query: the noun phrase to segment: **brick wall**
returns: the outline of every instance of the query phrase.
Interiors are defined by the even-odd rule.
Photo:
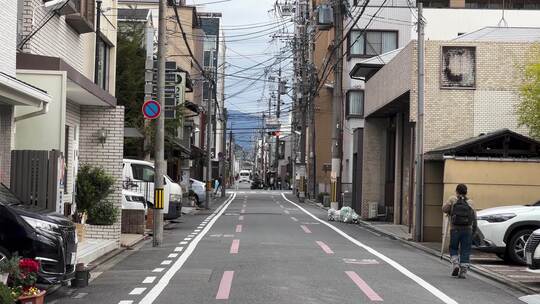
[[[15,76],[16,54],[16,44],[17,22],[17,6],[12,1],[6,0],[0,0],[0,7],[2,7],[2,18],[0,18],[0,28],[2,29],[0,32],[0,57],[2,60],[2,64],[0,64],[0,71],[11,76]]]
[[[88,225],[88,223],[85,227],[86,234],[85,235],[86,238],[97,239],[117,239],[119,244],[120,240],[119,238],[120,232],[120,224],[110,225],[104,225],[100,226],[94,225]]]
[[[13,116],[13,106],[7,105],[0,105],[0,183],[2,183],[9,187],[10,183],[11,155]]]
[[[80,111],[80,117],[79,160],[81,165],[86,164],[103,167],[106,172],[115,178],[114,191],[108,198],[111,201],[121,210],[122,188],[123,143],[124,125],[124,106],[119,106],[112,108],[108,108],[93,106],[81,106]],[[99,142],[97,135],[101,127],[108,131],[108,135],[106,141],[103,145]],[[121,228],[121,217],[119,216],[114,226],[114,237],[119,239]]]

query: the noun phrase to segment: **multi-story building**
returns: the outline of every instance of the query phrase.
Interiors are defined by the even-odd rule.
[[[51,6],[39,0],[18,1],[18,31],[17,78],[26,82],[47,92],[51,97],[48,107],[39,113],[32,109],[16,108],[15,115],[26,119],[16,119],[16,128],[14,146],[15,151],[28,150],[53,151],[61,152],[61,157],[54,160],[58,165],[58,183],[56,205],[49,201],[46,207],[68,215],[75,210],[74,187],[79,164],[88,164],[102,167],[115,179],[114,190],[110,197],[117,207],[121,207],[124,108],[118,105],[115,96],[116,52],[116,0],[103,0],[100,15],[94,1],[76,0],[65,1]],[[120,224],[119,220],[109,235],[119,242]],[[29,182],[30,176],[17,176],[25,182]],[[40,179],[39,184],[48,182]],[[18,163],[13,166],[23,165]]]
[[[16,78],[17,29],[17,11],[18,7],[6,1],[1,1],[3,9],[3,16],[0,22],[1,31],[0,32],[0,56],[2,60],[0,67],[0,183],[9,187],[11,176],[11,151],[14,146],[15,119],[20,121],[21,117],[15,117],[15,108],[22,107],[27,107],[31,111],[38,111],[47,107],[51,101],[51,96],[45,91],[22,81]]]
[[[414,200],[414,181],[413,177],[417,91],[417,59],[416,41],[412,41],[383,66],[358,68],[354,76],[366,77],[364,114],[365,120],[363,135],[362,185],[360,199],[352,203],[363,217],[370,217],[369,210],[372,204],[390,220],[400,224],[421,225],[425,240],[436,240],[440,238],[442,218],[440,207],[445,197],[451,195],[456,183],[470,183],[471,194],[478,209],[509,203],[527,203],[539,195],[538,178],[518,173],[527,168],[535,168],[538,164],[528,161],[526,167],[519,167],[523,158],[534,156],[539,154],[532,141],[499,129],[507,129],[526,136],[529,131],[518,124],[515,109],[520,101],[519,88],[524,75],[524,67],[531,59],[540,36],[540,29],[518,28],[492,28],[488,27],[447,41],[431,40],[425,42],[425,102],[423,151],[426,155],[424,194],[424,205],[419,207]],[[413,216],[416,208],[422,208],[423,219],[418,219]],[[487,162],[483,165],[483,174],[478,174],[479,165],[471,160]],[[517,187],[528,190],[516,196]],[[508,165],[508,159],[512,159],[514,165]],[[504,166],[507,174],[500,175]],[[467,166],[458,168],[465,160]],[[452,162],[444,161],[455,156]]]

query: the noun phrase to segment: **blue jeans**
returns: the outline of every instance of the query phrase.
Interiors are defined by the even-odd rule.
[[[449,251],[451,256],[460,256],[460,264],[466,264],[470,263],[470,259],[472,236],[472,230],[469,228],[452,228],[451,231],[450,238]]]

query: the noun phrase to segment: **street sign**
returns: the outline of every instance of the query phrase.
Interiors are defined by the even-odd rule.
[[[157,101],[153,100],[148,100],[143,104],[142,109],[143,114],[146,119],[154,119],[158,117],[160,117],[159,116],[161,112],[161,107],[159,103]]]

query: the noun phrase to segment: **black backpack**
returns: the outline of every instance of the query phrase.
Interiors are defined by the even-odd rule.
[[[474,213],[470,205],[467,203],[466,198],[462,197],[458,197],[457,201],[456,201],[452,207],[451,213],[450,215],[451,219],[451,223],[455,226],[471,226],[474,221]]]

